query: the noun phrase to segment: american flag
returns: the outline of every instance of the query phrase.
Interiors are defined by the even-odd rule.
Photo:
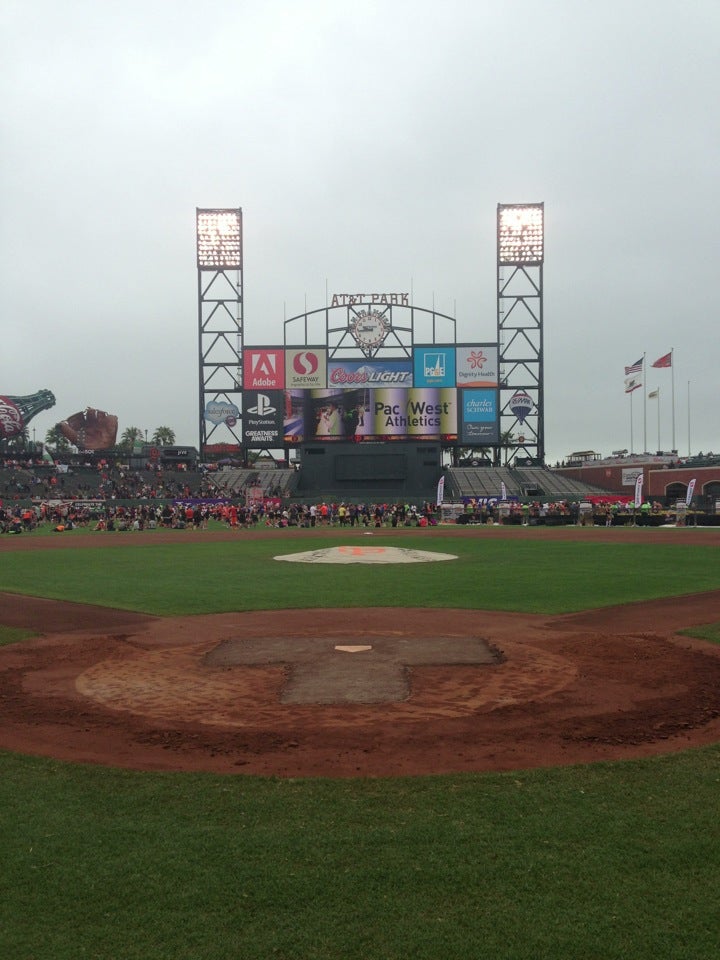
[[[625,366],[625,377],[638,373],[642,373],[643,363],[643,359],[642,357],[634,364],[629,366]]]

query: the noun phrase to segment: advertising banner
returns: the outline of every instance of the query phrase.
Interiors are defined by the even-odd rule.
[[[623,468],[621,472],[621,484],[624,486],[634,486],[639,475],[642,475],[643,471],[643,467],[635,467],[631,468]]]
[[[243,387],[247,390],[282,390],[285,386],[284,350],[279,348],[246,348],[243,355]]]
[[[640,506],[643,501],[643,496],[642,492],[643,488],[643,482],[644,478],[642,470],[637,477],[635,483],[634,501],[636,506]]]
[[[443,503],[444,497],[445,476],[444,475],[440,477],[437,486],[436,501],[436,505],[440,505]]]
[[[285,352],[285,388],[290,389],[310,389],[327,387],[327,348],[317,348],[305,347],[288,349]]]
[[[454,388],[436,389],[405,389],[401,387],[370,390],[359,387],[353,390],[288,391],[285,396],[284,427],[284,439],[286,443],[315,441],[351,440],[355,442],[410,439],[440,439],[457,440],[457,392]]]
[[[495,388],[499,387],[498,364],[498,350],[496,344],[484,344],[476,346],[462,346],[456,348],[456,382],[458,387],[476,387]]]
[[[231,427],[235,426],[240,417],[240,411],[236,405],[226,400],[224,401],[215,400],[207,402],[204,412],[204,418],[214,424],[224,423]]]
[[[263,392],[257,391],[244,391],[243,443],[249,446],[277,446],[283,442],[284,395],[282,391],[268,391]]]
[[[508,407],[513,415],[515,416],[521,425],[534,409],[535,404],[531,396],[524,390],[517,390],[510,399],[508,403]]]
[[[366,429],[376,437],[385,438],[421,438],[430,439],[453,438],[457,437],[457,392],[454,388],[436,389],[413,388],[409,390],[397,389],[383,389],[371,391],[370,408],[371,422]]]
[[[344,361],[332,360],[328,365],[328,388],[348,389],[355,387],[365,387],[369,388],[394,385],[408,388],[413,386],[412,361],[397,359],[375,360],[348,360]]]
[[[456,364],[455,347],[438,347],[430,345],[424,347],[415,347],[413,355],[413,382],[415,387],[454,387],[456,382]]]
[[[326,345],[282,347],[264,346],[245,347],[243,358],[243,413],[230,405],[214,404],[205,412],[209,420],[231,424],[243,419],[243,442],[251,446],[283,445],[332,440],[381,441],[423,439],[474,446],[499,444],[499,352],[497,343],[477,344],[422,344],[412,349],[412,356],[337,359]]]
[[[461,423],[459,432],[460,442],[464,445],[473,446],[490,445],[499,443],[498,390],[490,389],[465,389],[460,392]]]

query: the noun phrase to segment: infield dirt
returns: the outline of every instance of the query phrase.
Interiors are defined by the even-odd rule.
[[[660,754],[720,740],[720,648],[677,635],[680,629],[720,620],[720,590],[708,593],[553,617],[470,610],[379,608],[344,610],[292,610],[162,619],[113,610],[0,593],[0,623],[39,631],[39,638],[0,648],[0,748],[62,759],[150,770],[193,770],[286,776],[386,776],[515,769]],[[298,664],[315,661],[332,665],[325,675],[342,689],[372,689],[373,655],[392,659],[404,685],[402,694],[345,695],[322,689],[324,667],[315,671],[314,703],[287,696],[297,679]],[[0,551],[70,545],[60,537],[3,539]],[[718,545],[720,536],[713,531],[683,532],[683,541]],[[477,641],[494,654],[478,662],[465,652]],[[72,537],[77,546],[108,545],[108,538]],[[666,542],[672,531],[642,531],[636,536]],[[155,543],[184,535],[170,530],[149,534]],[[143,534],[117,535],[112,543],[138,543]],[[218,652],[251,648],[252,657],[227,657]],[[614,531],[590,530],[587,538],[603,540]],[[559,529],[554,538],[578,538],[579,531]],[[335,646],[369,646],[374,650],[348,653]],[[426,655],[427,640],[437,641],[437,657]],[[277,531],[290,549],[292,533]],[[348,533],[331,530],[329,540]],[[245,531],[227,536],[253,537]]]

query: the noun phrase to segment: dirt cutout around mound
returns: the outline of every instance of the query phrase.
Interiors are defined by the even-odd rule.
[[[0,593],[0,622],[41,631],[41,637],[0,648],[0,747],[31,754],[139,769],[298,776],[389,776],[514,769],[645,756],[720,741],[720,648],[676,635],[679,629],[720,620],[720,591],[552,618],[475,610],[388,608],[251,612],[165,619]]]

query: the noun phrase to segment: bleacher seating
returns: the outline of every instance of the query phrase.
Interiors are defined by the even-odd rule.
[[[214,481],[221,490],[229,494],[244,495],[250,488],[260,488],[264,497],[287,497],[294,491],[298,477],[294,470],[263,467],[248,468],[227,467],[214,475]]]
[[[182,497],[188,490],[191,496],[197,494],[203,487],[204,478],[201,472],[165,469],[158,473],[144,470],[139,471],[115,467],[100,470],[96,467],[72,464],[67,470],[57,469],[52,465],[40,464],[31,468],[17,466],[0,469],[0,498],[15,499],[52,499],[70,497],[74,499],[93,499],[107,497],[121,499],[138,497],[145,498],[153,491],[156,499]]]
[[[183,496],[187,490],[191,495],[232,496],[242,500],[253,487],[264,497],[296,498],[307,499],[299,488],[300,472],[286,467],[260,465],[244,468],[227,465],[220,470],[208,472],[164,469],[159,473],[148,470],[135,471],[115,466],[104,472],[95,467],[72,465],[68,472],[57,472],[53,466],[37,465],[30,468],[20,464],[0,469],[0,497],[10,500],[71,496],[89,499],[105,496],[153,496],[159,499]],[[569,479],[561,472],[539,467],[515,467],[470,466],[448,468],[445,472],[445,497],[447,501],[475,498],[501,497],[504,485],[506,495],[524,500],[577,500],[594,493],[601,495],[607,491],[584,482]],[[332,487],[314,490],[311,496],[319,500],[345,500],[359,502],[420,502],[433,496],[409,489],[407,480],[395,484],[387,483],[344,488],[342,494]],[[154,493],[141,489],[147,485]]]
[[[546,500],[568,499],[577,500],[589,494],[606,492],[600,488],[583,482],[571,480],[548,469],[536,467],[531,468],[491,467],[452,467],[447,470],[448,497],[460,499],[464,497],[500,497],[504,483],[506,495],[522,499],[539,498]]]

